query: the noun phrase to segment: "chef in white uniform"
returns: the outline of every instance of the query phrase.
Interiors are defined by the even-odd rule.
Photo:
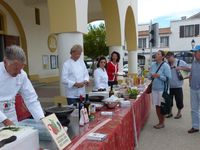
[[[95,82],[94,91],[98,90],[99,91],[106,90],[108,87],[108,76],[105,68],[107,63],[107,62],[105,57],[100,57],[97,64],[97,69],[95,69],[94,74],[94,80]]]
[[[30,81],[27,76],[26,72],[23,70],[26,60],[24,51],[20,47],[13,45],[11,46],[6,48],[3,62],[0,62],[0,122],[4,124],[5,126],[14,125],[15,122],[17,122],[17,118],[15,108],[15,97],[18,92],[20,93],[24,100],[25,104],[32,115],[34,119],[38,120],[44,117],[44,114],[39,101],[38,102],[38,97]]]
[[[86,66],[84,62],[80,57],[82,52],[82,47],[79,45],[75,45],[71,48],[70,55],[71,53],[71,58],[70,58],[66,61],[64,63],[63,67],[61,80],[65,87],[65,91],[67,99],[67,101],[69,105],[72,104],[77,103],[79,100],[80,95],[85,96],[85,86],[87,86],[89,82],[89,75]]]

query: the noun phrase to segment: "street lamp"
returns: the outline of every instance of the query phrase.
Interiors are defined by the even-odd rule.
[[[195,40],[193,38],[191,42],[192,50],[194,48],[195,44]]]
[[[143,48],[142,47],[143,57],[144,55],[145,49]]]

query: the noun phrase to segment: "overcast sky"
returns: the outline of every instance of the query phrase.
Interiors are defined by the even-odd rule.
[[[148,23],[151,21],[149,20],[157,21],[161,22],[161,25],[163,22],[163,25],[171,20],[178,19],[182,16],[186,16],[188,17],[198,12],[200,12],[200,1],[198,0],[138,0],[138,22],[139,24],[144,23]]]

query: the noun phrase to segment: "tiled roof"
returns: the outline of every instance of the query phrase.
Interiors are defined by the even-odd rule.
[[[171,29],[169,28],[160,28],[159,30],[159,34],[171,34]],[[149,31],[147,30],[143,31],[139,31],[138,34],[140,36],[148,36],[149,35]]]
[[[171,29],[169,28],[160,28],[159,30],[159,34],[171,34]]]
[[[148,36],[149,32],[150,31],[146,30],[144,31],[139,31],[138,34],[140,36]]]

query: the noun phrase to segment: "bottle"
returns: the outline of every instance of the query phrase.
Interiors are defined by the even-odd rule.
[[[133,77],[134,85],[134,86],[138,86],[138,75],[136,74],[135,73]]]
[[[88,115],[90,115],[89,112],[90,100],[89,102],[88,94],[86,94],[85,97],[84,104],[84,108],[88,109],[87,110]]]
[[[89,117],[90,121],[94,120],[95,118],[96,109],[95,105],[91,104],[89,108],[90,113]]]
[[[83,102],[84,98],[82,95],[80,95],[79,100],[79,108],[78,106],[79,110],[79,119],[80,121],[81,114],[81,110],[83,106]]]
[[[113,86],[112,84],[109,92],[109,97],[112,97],[110,96],[114,95]]]
[[[81,106],[80,110],[79,114],[80,112],[79,124],[80,126],[84,126],[84,115],[83,117],[84,113],[83,115],[84,111],[84,110],[83,106]]]

